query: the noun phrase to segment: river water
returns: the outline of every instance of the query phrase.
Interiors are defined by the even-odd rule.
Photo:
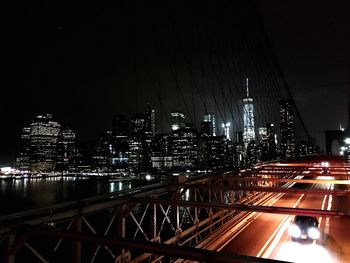
[[[155,182],[138,181],[134,180],[128,181],[116,181],[110,182],[107,180],[98,181],[89,179],[81,179],[77,180],[72,177],[59,177],[55,178],[33,179],[22,179],[10,180],[0,179],[0,216],[17,212],[45,207],[65,202],[113,192],[153,183]]]

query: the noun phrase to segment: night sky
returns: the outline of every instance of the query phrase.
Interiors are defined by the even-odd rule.
[[[217,118],[230,120],[234,117],[234,130],[242,129],[241,100],[244,95],[244,79],[250,77],[252,95],[256,104],[256,118],[259,126],[268,121],[277,122],[277,99],[287,95],[266,46],[259,22],[250,1],[118,1],[89,3],[68,1],[45,1],[18,5],[12,2],[3,8],[1,61],[2,65],[1,90],[1,114],[0,161],[13,161],[18,150],[21,128],[28,125],[35,114],[50,112],[61,124],[73,127],[81,141],[93,140],[110,127],[113,114],[119,113],[132,117],[135,113],[144,111],[148,101],[156,108],[159,133],[169,131],[166,116],[179,105],[197,126],[206,106],[209,111],[217,111]],[[300,112],[312,137],[323,147],[324,143],[323,130],[338,128],[341,122],[346,127],[349,86],[350,28],[350,1],[291,1],[265,0],[255,2],[257,9]]]

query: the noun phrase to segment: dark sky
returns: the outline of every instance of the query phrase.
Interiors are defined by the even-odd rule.
[[[277,122],[277,99],[286,93],[265,46],[258,21],[249,1],[135,1],[88,2],[45,1],[18,5],[11,3],[3,8],[1,63],[3,67],[1,81],[1,113],[0,161],[11,161],[18,150],[21,128],[29,123],[35,114],[49,112],[53,114],[56,120],[75,129],[81,140],[95,139],[102,131],[110,128],[112,115],[116,113],[125,114],[130,117],[137,112],[142,112],[147,101],[154,105],[158,114],[159,130],[167,132],[166,115],[178,105],[198,124],[206,105],[209,111],[217,111],[218,119],[234,119],[235,131],[241,127],[241,100],[244,94],[244,79],[249,76],[257,110],[257,122],[260,126],[267,121]],[[255,2],[275,52],[310,134],[323,146],[323,130],[339,128],[339,122],[346,126],[347,116],[347,95],[349,91],[350,19],[348,15],[350,8],[350,1],[291,1],[266,0]],[[159,97],[164,107],[160,108]]]

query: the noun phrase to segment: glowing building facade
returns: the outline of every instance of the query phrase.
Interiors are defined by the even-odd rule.
[[[171,149],[171,137],[168,135],[163,135],[157,134],[152,140],[150,150],[150,158],[152,170],[156,172],[163,171],[165,171],[171,169],[173,164],[173,159]]]
[[[191,169],[196,168],[198,157],[198,141],[197,134],[195,130],[191,128],[185,128],[174,131],[172,138],[171,145],[172,158],[173,164],[173,168],[178,170]]]
[[[214,113],[210,113],[206,112],[204,116],[203,121],[204,126],[210,127],[209,134],[209,135],[214,136],[216,136],[216,120],[215,115]]]
[[[229,131],[231,124],[230,122],[226,122],[228,123],[224,123],[222,124],[223,134],[229,141],[230,139],[230,131]]]
[[[171,127],[172,131],[175,131],[179,129],[185,128],[185,116],[179,109],[178,111],[172,112],[171,113]]]
[[[246,88],[247,94],[246,98],[243,99],[243,113],[244,129],[243,138],[245,146],[247,147],[248,143],[251,141],[255,140],[255,132],[254,113],[254,109],[253,100],[249,95],[249,88],[248,77],[246,80]]]
[[[66,128],[62,129],[59,133],[57,145],[57,169],[64,171],[66,171],[70,170],[70,171],[74,170],[75,166],[76,146],[76,134],[70,129],[66,127]]]
[[[131,124],[129,120],[123,115],[114,115],[112,122],[112,145],[113,149],[111,162],[114,170],[124,170],[127,168],[129,159],[129,147],[128,138],[130,134]]]
[[[149,104],[147,105],[146,116],[146,133],[150,133],[150,134],[153,138],[156,134],[156,123],[155,110],[151,108],[151,105]]]
[[[295,157],[295,132],[294,117],[293,113],[294,109],[293,108],[293,104],[292,100],[288,99],[281,99],[279,104],[280,106],[280,155],[281,159],[290,159]]]
[[[45,115],[40,115],[36,116],[30,126],[30,150],[31,148],[30,157],[30,169],[33,171],[50,171],[54,170],[56,165],[57,151],[57,145],[58,137],[60,130],[60,124],[52,120],[52,114],[47,114]]]
[[[17,168],[22,171],[29,171],[30,167],[30,127],[25,127],[22,129],[21,140],[21,151],[19,156],[16,160],[17,164]]]

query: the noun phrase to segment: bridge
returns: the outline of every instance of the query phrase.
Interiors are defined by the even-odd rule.
[[[350,255],[347,245],[350,241],[349,229],[343,226],[348,225],[350,218],[349,200],[350,162],[341,158],[315,157],[291,162],[273,162],[261,164],[238,172],[224,171],[191,177],[177,176],[165,182],[56,205],[41,209],[7,215],[0,217],[1,254],[3,262],[27,261],[52,262],[61,262],[70,258],[72,262],[187,262],[191,261],[220,262],[263,262],[296,261],[310,257],[310,262],[326,260],[325,262],[348,262]],[[318,217],[321,236],[318,241],[304,246],[296,242],[291,241],[287,230],[294,215],[306,215]]]

